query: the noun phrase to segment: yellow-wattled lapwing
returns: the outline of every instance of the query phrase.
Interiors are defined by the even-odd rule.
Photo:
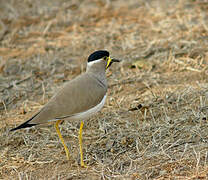
[[[87,68],[85,73],[82,74],[77,77],[64,85],[63,88],[58,91],[41,110],[28,120],[14,129],[11,129],[11,131],[43,124],[54,121],[56,130],[61,141],[64,147],[66,154],[68,160],[69,158],[69,151],[66,145],[59,129],[59,124],[66,119],[74,121],[81,121],[79,133],[80,156],[81,162],[81,166],[85,166],[83,159],[82,144],[82,130],[84,123],[83,121],[100,110],[103,106],[105,102],[107,94],[107,83],[105,71],[113,62],[120,62],[116,59],[110,58],[108,51],[104,50],[100,50],[92,53],[88,58]]]

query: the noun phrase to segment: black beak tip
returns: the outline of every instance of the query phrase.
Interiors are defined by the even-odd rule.
[[[120,62],[120,60],[116,59],[115,60],[113,57],[112,62]]]

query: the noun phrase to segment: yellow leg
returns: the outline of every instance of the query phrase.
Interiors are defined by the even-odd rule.
[[[85,122],[81,121],[79,134],[79,138],[80,152],[81,166],[84,167],[86,167],[85,163],[84,165],[83,157],[82,144],[82,131],[84,123]]]
[[[68,161],[69,159],[69,151],[65,143],[63,138],[59,129],[59,125],[61,122],[61,120],[57,120],[59,121],[56,121],[55,126],[57,133],[64,147],[67,159]]]

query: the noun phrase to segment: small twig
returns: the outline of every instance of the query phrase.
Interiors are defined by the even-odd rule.
[[[136,107],[132,108],[131,108],[127,111],[135,111],[141,109],[143,107],[142,104],[138,104]]]
[[[186,67],[187,70],[198,72],[202,72],[201,71],[195,68],[190,67]]]
[[[142,80],[140,79],[138,80],[132,79],[128,80],[124,80],[120,82],[109,85],[109,88],[111,88],[115,86],[118,86],[124,84],[128,84],[138,82],[142,82]]]
[[[174,143],[168,147],[165,151],[167,150],[181,146],[185,144],[185,145],[188,144],[192,144],[196,142],[193,141],[187,141],[189,142],[184,142],[177,144],[176,145],[177,142]]]
[[[31,78],[33,76],[31,75],[23,79],[18,81],[15,83],[13,83],[11,84],[7,87],[0,91],[2,92],[6,89],[10,89],[10,88],[14,87],[14,84],[16,85],[20,84],[25,81]]]
[[[52,21],[50,21],[47,25],[43,32],[43,35],[45,35],[48,31],[50,28],[52,24]]]
[[[8,114],[6,105],[4,101],[2,101],[6,114]]]
[[[124,84],[128,84],[140,82],[143,82],[143,77],[140,77],[140,75],[138,76],[141,78],[137,79],[139,77],[137,76],[123,80],[123,81],[115,83],[109,85],[109,88],[111,88],[115,86],[118,86]]]
[[[127,150],[126,149],[122,151],[115,155],[113,162],[114,161],[115,161],[119,155],[120,155],[126,152]]]
[[[17,96],[13,97],[10,101],[6,103],[3,101],[2,102],[3,106],[1,107],[0,105],[0,110],[6,109],[4,108],[6,107],[14,101],[17,97],[15,97]]]
[[[45,93],[46,95],[44,83],[42,81],[42,87],[43,93],[42,100],[44,103],[45,99]]]

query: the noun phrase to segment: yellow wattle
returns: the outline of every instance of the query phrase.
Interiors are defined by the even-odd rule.
[[[108,58],[106,68],[106,70],[109,66],[112,60],[109,56]]]

